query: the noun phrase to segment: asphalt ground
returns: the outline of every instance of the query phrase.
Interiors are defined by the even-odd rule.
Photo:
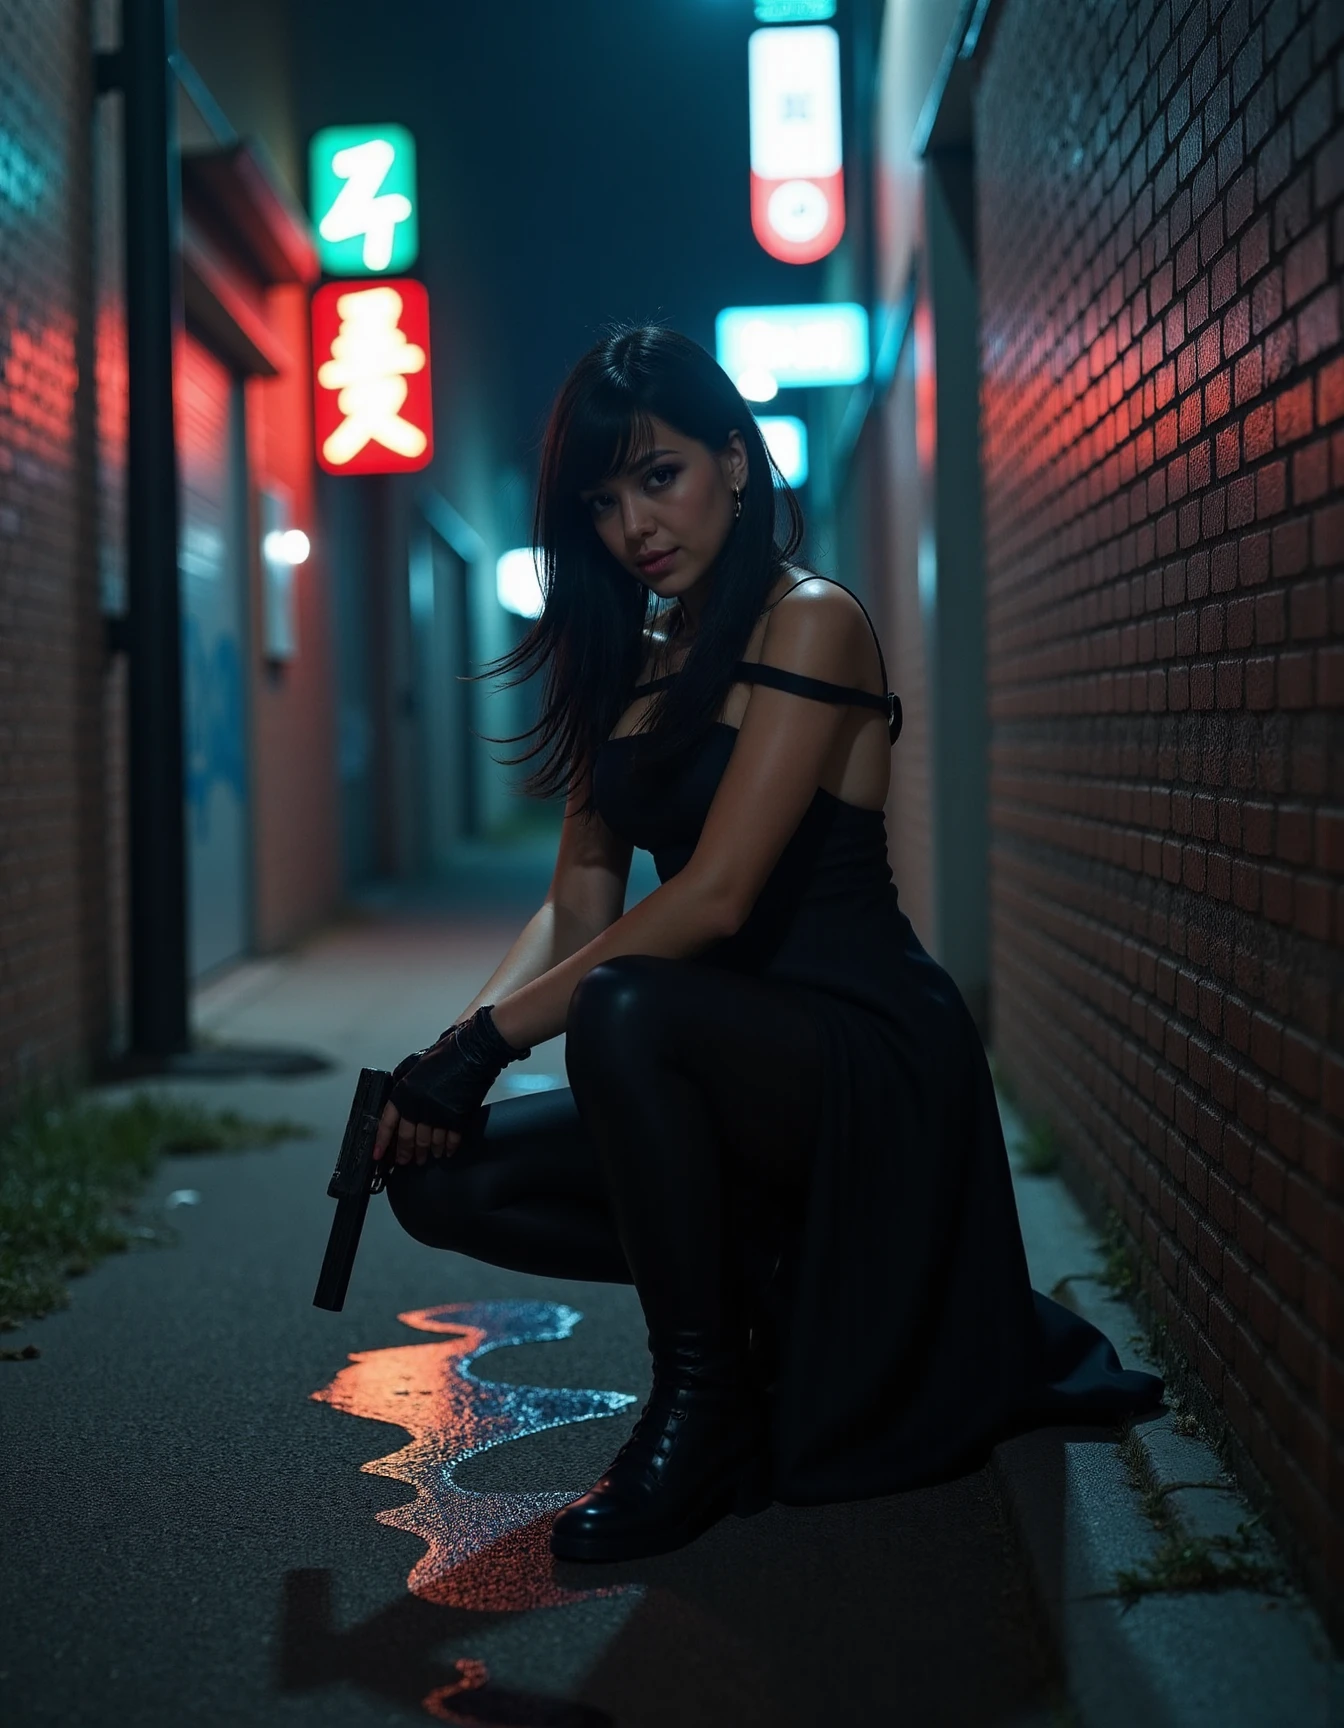
[[[176,1238],[113,1258],[74,1284],[71,1307],[5,1340],[40,1345],[38,1360],[0,1364],[0,1441],[4,1536],[0,1570],[0,1715],[7,1724],[323,1724],[327,1728],[421,1720],[531,1728],[781,1728],[795,1724],[1044,1725],[1069,1721],[1048,1640],[989,1471],[890,1499],[728,1518],[688,1548],[650,1561],[598,1568],[553,1563],[544,1543],[547,1509],[590,1486],[625,1437],[638,1406],[542,1428],[548,1410],[592,1411],[602,1400],[548,1401],[542,1388],[645,1396],[648,1370],[642,1319],[632,1290],[515,1275],[413,1243],[374,1200],[344,1312],[317,1311],[311,1299],[333,1206],[324,1193],[359,1064],[389,1065],[456,1015],[500,958],[536,900],[510,912],[497,895],[486,912],[367,914],[330,931],[293,957],[243,968],[203,996],[198,1023],[212,1041],[301,1045],[333,1059],[332,1071],[288,1079],[170,1082],[196,1098],[310,1123],[315,1137],[265,1151],[169,1158],[145,1198],[144,1217]],[[563,1040],[552,1040],[506,1074],[564,1077]],[[463,1351],[482,1336],[551,1335],[498,1347],[473,1363],[482,1390],[460,1378]],[[515,1437],[452,1465],[480,1441],[487,1405]],[[451,1305],[433,1333],[397,1317]],[[426,1398],[404,1425],[385,1419]],[[401,1506],[402,1528],[376,1516]]]

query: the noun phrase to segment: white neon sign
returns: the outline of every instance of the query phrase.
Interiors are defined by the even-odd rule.
[[[844,230],[839,38],[833,26],[756,29],[748,39],[752,225],[758,241],[770,255],[789,263],[811,263],[833,251]]]

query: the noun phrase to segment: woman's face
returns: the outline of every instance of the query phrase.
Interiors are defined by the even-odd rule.
[[[653,440],[649,452],[625,470],[580,494],[599,537],[619,563],[660,597],[683,596],[698,583],[712,565],[733,525],[735,510],[733,486],[746,487],[747,453],[741,435],[734,430],[724,451],[718,453],[655,417],[651,422]]]

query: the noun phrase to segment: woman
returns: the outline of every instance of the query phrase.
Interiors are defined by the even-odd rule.
[[[1122,1369],[1103,1335],[1030,1288],[993,1087],[977,1030],[950,977],[925,953],[900,909],[887,860],[884,807],[900,713],[867,612],[846,588],[793,566],[802,522],[739,392],[704,349],[663,328],[631,328],[609,335],[580,361],[558,395],[545,442],[534,540],[543,557],[544,611],[506,665],[548,669],[540,744],[558,748],[527,789],[569,789],[549,898],[455,1027],[401,1064],[377,1140],[395,1216],[418,1240],[542,1275],[634,1282],[648,1323],[653,1389],[632,1436],[594,1488],[555,1518],[552,1551],[570,1560],[624,1559],[679,1546],[734,1506],[830,1501],[891,1492],[971,1468],[1006,1431],[1047,1420],[1112,1420],[1157,1402],[1161,1381]],[[481,1105],[504,1066],[563,1030],[569,1088]],[[662,886],[622,913],[633,845],[651,849]],[[789,521],[783,544],[775,542],[777,498]]]

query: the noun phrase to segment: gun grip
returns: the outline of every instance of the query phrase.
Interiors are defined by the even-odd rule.
[[[362,1069],[358,1082],[334,1172],[328,1186],[328,1193],[337,1200],[336,1214],[332,1223],[313,1304],[333,1312],[342,1310],[371,1192],[380,1170],[372,1155],[379,1120],[393,1084],[387,1071]]]

